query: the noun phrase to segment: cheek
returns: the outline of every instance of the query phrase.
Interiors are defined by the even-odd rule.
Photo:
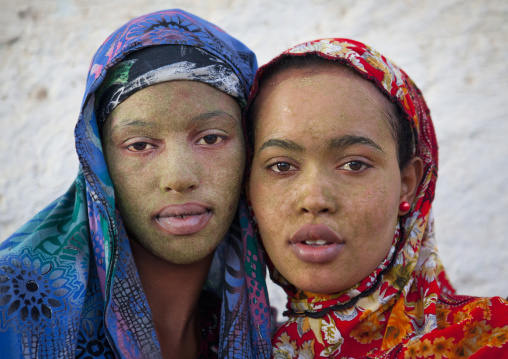
[[[156,178],[154,173],[160,170],[154,163],[150,163],[148,166],[140,161],[135,161],[129,160],[122,156],[117,151],[109,151],[106,160],[108,165],[108,169],[113,185],[115,193],[116,203],[122,214],[122,216],[136,218],[144,213],[144,209],[151,206],[152,197],[148,195],[150,191],[153,187],[154,183],[149,183],[150,179]]]
[[[343,203],[348,206],[347,215],[341,217],[348,222],[351,229],[353,238],[363,237],[372,238],[384,241],[385,237],[392,237],[398,212],[398,193],[393,189],[393,184],[383,183],[373,186],[361,186],[357,188],[346,191]]]
[[[204,170],[202,175],[203,183],[214,193],[216,198],[221,201],[226,208],[230,211],[236,210],[237,200],[240,195],[245,166],[245,153],[243,148],[238,145],[233,146],[229,146],[227,150],[218,152],[212,156],[201,157],[201,159]]]
[[[147,192],[147,190],[153,186],[148,184],[148,180],[151,178],[156,178],[156,173],[160,171],[156,163],[151,162],[148,166],[130,162],[128,161],[117,161],[110,172],[115,190],[115,192],[121,193],[122,196],[134,197],[138,194],[142,195]]]
[[[260,175],[260,169],[252,173],[250,181],[250,198],[253,210],[257,220],[260,233],[262,240],[266,247],[270,247],[276,245],[283,233],[284,227],[291,224],[291,218],[292,208],[290,208],[294,202],[292,198],[291,186],[277,183],[277,184],[272,183],[269,178],[265,178],[265,176]]]
[[[266,185],[266,181],[260,175],[260,170],[253,168],[251,174],[249,181],[249,198],[251,202],[254,212],[258,220],[264,218],[267,212],[271,212],[273,210],[272,208],[273,196],[271,192],[269,187]]]
[[[369,223],[372,225],[382,223],[388,219],[393,217],[395,210],[396,197],[393,191],[391,191],[388,185],[385,184],[376,186],[371,190],[367,194],[366,199],[363,204],[366,213],[370,214],[370,216],[366,216],[367,218],[372,217],[373,223]]]

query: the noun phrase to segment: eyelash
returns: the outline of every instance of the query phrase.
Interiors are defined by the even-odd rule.
[[[221,143],[228,138],[227,137],[227,136],[215,134],[209,134],[200,138],[196,143],[196,144],[206,146],[212,146],[217,145]],[[220,140],[219,142],[211,143],[206,143],[206,140],[204,139],[208,137],[215,137],[215,140]],[[205,143],[200,144],[200,143],[203,139],[205,142]]]
[[[293,165],[288,162],[284,161],[279,161],[274,163],[267,166],[267,169],[277,174],[285,174],[297,170],[297,168]],[[349,172],[360,172],[366,169],[372,167],[366,163],[362,161],[357,160],[353,160],[346,163],[338,167],[338,169],[345,170]],[[351,168],[351,164],[360,164],[360,168],[355,170]],[[290,166],[285,170],[280,170],[280,165]]]
[[[219,144],[226,140],[227,136],[215,134],[208,134],[198,139],[196,143],[197,145],[206,146],[214,146]],[[130,151],[136,153],[142,152],[153,149],[157,148],[157,146],[148,142],[144,141],[137,141],[126,146],[125,148]],[[143,149],[134,149],[138,145],[144,145]],[[214,143],[206,143],[208,136],[208,140],[212,139]],[[203,141],[205,143],[199,143]]]
[[[127,146],[126,145],[126,149],[132,152],[138,152],[147,151],[146,146],[150,146],[153,147],[149,149],[151,149],[157,147],[147,142],[142,141],[138,141],[138,142],[133,143]],[[130,149],[134,147],[132,146],[141,145],[139,144],[146,145],[145,148],[136,150],[132,149]]]
[[[295,166],[290,164],[289,162],[279,161],[268,166],[266,167],[270,170],[275,173],[280,174],[288,173],[289,172],[297,170]],[[289,166],[289,169],[285,171],[281,171],[279,167],[280,164],[284,164]],[[278,170],[273,169],[276,165]],[[290,168],[292,167],[293,169]]]
[[[356,160],[351,160],[353,161],[348,161],[348,162],[338,167],[339,169],[343,169],[347,171],[354,172],[359,172],[367,168],[370,168],[371,166],[362,161]],[[354,164],[352,163],[357,163],[361,165],[361,168],[356,170],[352,169],[351,168],[351,164]],[[350,167],[348,168],[350,169],[345,169],[346,166]]]

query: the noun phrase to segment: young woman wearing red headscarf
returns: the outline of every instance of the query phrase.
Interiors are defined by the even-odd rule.
[[[253,158],[249,187],[250,200],[260,236],[269,258],[272,278],[285,289],[288,296],[287,313],[289,320],[279,328],[273,339],[273,358],[495,358],[508,357],[508,302],[500,298],[480,298],[457,295],[447,279],[439,258],[434,233],[432,209],[438,170],[438,148],[430,113],[421,93],[406,73],[374,49],[357,41],[335,38],[312,41],[293,47],[259,69],[246,113],[253,150]]]

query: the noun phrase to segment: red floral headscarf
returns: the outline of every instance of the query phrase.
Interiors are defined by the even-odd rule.
[[[329,295],[322,295],[300,291],[288,282],[271,266],[271,277],[283,287],[288,295],[287,312],[289,319],[277,332],[273,339],[273,358],[463,358],[472,356],[489,358],[508,357],[508,302],[500,298],[479,298],[454,295],[455,291],[448,281],[438,256],[434,233],[431,205],[434,197],[438,164],[438,147],[430,114],[422,94],[406,73],[377,51],[362,43],[347,39],[334,38],[307,42],[291,48],[258,70],[250,100],[251,105],[259,91],[260,80],[272,72],[284,58],[312,54],[348,66],[375,85],[399,107],[413,129],[415,144],[414,153],[424,161],[424,174],[409,213],[400,218],[391,249],[381,264],[365,279],[345,291]]]

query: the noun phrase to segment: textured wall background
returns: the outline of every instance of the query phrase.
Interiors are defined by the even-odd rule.
[[[73,129],[81,103],[89,62],[96,49],[109,34],[132,17],[164,8],[181,8],[212,21],[245,43],[258,54],[260,65],[292,45],[320,37],[349,37],[367,43],[395,61],[412,77],[422,90],[432,112],[440,145],[440,175],[434,208],[438,243],[442,259],[453,282],[462,294],[508,296],[508,143],[506,139],[508,132],[508,77],[506,73],[508,54],[508,1],[500,0],[361,0],[265,0],[253,1],[211,0],[194,1],[184,0],[110,0],[106,2],[95,0],[0,0],[0,241],[5,238],[67,188],[76,176],[78,164],[74,149]],[[272,287],[272,303],[281,305],[283,294]]]

